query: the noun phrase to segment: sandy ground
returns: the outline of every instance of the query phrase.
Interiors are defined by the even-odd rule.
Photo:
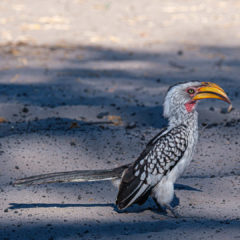
[[[71,0],[33,1],[1,0],[0,5],[0,127],[0,239],[44,239],[52,240],[73,239],[213,239],[223,240],[240,239],[240,159],[239,155],[240,105],[240,83],[239,76],[240,54],[239,41],[240,1],[169,1],[125,1]],[[166,122],[162,117],[162,102],[165,92],[171,84],[192,79],[215,82],[222,86],[232,100],[235,109],[227,115],[225,102],[210,100],[199,103],[199,118],[200,134],[199,145],[193,161],[182,178],[176,182],[176,196],[173,203],[182,217],[178,219],[159,213],[151,200],[142,206],[133,206],[123,213],[118,212],[114,204],[117,191],[110,182],[57,184],[29,187],[14,187],[10,184],[17,178],[42,173],[79,169],[102,168],[109,168],[134,161],[150,138],[155,135]]]

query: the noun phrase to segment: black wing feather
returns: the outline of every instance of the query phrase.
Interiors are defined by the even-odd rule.
[[[185,125],[181,125],[166,132],[166,128],[164,129],[151,140],[135,162],[125,172],[122,178],[117,198],[116,203],[119,209],[122,209],[127,207],[134,203],[143,204],[147,199],[150,193],[152,188],[160,181],[162,176],[163,176],[173,168],[182,157],[187,147],[187,133]]]
[[[168,129],[165,127],[166,128],[162,128],[159,133],[150,140],[147,144],[145,148],[141,153],[137,160],[136,161],[143,159],[151,150],[159,139],[159,138],[163,133],[164,132]]]
[[[159,133],[155,136],[147,143],[146,148],[145,148],[137,159],[135,163],[128,168],[125,172],[120,185],[118,194],[116,202],[116,205],[121,209],[125,208],[130,201],[132,200],[135,195],[134,193],[133,195],[134,190],[136,192],[142,187],[143,183],[144,182],[141,183],[140,177],[136,177],[134,173],[134,167],[136,163],[145,158],[147,155],[155,145],[162,133],[168,129],[166,128],[162,128]],[[150,189],[144,190],[144,194],[140,195],[142,196],[136,200],[135,203],[142,204],[146,201],[149,196],[150,192]]]

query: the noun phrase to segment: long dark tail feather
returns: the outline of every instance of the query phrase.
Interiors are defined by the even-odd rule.
[[[64,182],[83,182],[94,181],[109,180],[114,179],[121,178],[122,175],[124,170],[128,168],[131,164],[127,164],[116,168],[103,170],[79,170],[64,172],[58,172],[33,176],[28,177],[16,180],[13,184],[14,186],[25,185],[29,186],[32,185],[51,183]]]

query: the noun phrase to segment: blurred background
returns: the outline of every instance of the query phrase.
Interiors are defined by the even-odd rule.
[[[198,238],[234,239],[239,238],[239,142],[240,102],[239,98],[240,88],[240,33],[239,29],[240,17],[240,1],[232,0],[174,0],[159,1],[155,0],[124,0],[120,1],[102,0],[44,0],[40,1],[26,0],[0,0],[0,9],[0,190],[0,238],[5,239],[143,239],[149,238],[156,239],[189,239]],[[226,115],[226,106],[223,102],[211,100],[199,103],[199,117],[200,133],[199,146],[194,160],[179,183],[177,195],[180,199],[179,210],[180,214],[186,217],[185,221],[168,218],[148,209],[155,204],[149,202],[141,208],[137,207],[130,210],[130,214],[119,214],[114,207],[116,191],[110,183],[82,184],[57,184],[27,188],[14,188],[9,184],[17,178],[49,172],[93,168],[97,169],[114,167],[134,161],[146,144],[166,123],[162,116],[162,101],[169,86],[178,82],[190,80],[212,81],[223,87],[233,102],[234,110]]]
[[[9,42],[14,43],[22,42],[30,44],[74,44],[129,47],[144,47],[160,45],[174,45],[178,44],[183,46],[186,44],[207,46],[205,45],[224,46],[237,46],[239,42],[238,24],[240,19],[239,12],[239,1],[187,1],[173,1],[169,0],[160,2],[153,0],[152,1],[142,0],[137,2],[124,0],[120,3],[115,1],[93,1],[76,0],[66,1],[62,0],[42,1],[16,1],[3,0],[0,5],[1,9],[1,16],[0,20],[1,28],[1,43],[5,43]]]

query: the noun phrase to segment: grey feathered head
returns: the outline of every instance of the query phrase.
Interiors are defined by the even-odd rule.
[[[215,83],[207,82],[193,81],[188,82],[179,83],[170,87],[166,95],[164,102],[164,117],[168,118],[181,112],[181,114],[188,114],[194,111],[197,103],[199,99],[214,98],[219,99],[228,102],[229,104],[231,103],[228,97],[222,88]]]

